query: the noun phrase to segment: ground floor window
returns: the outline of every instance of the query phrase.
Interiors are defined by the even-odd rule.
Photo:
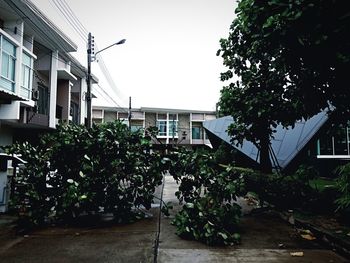
[[[347,127],[340,125],[332,125],[327,132],[320,136],[318,140],[317,141],[317,154],[320,155],[350,155],[350,144],[349,140],[350,134],[350,129],[347,125]]]

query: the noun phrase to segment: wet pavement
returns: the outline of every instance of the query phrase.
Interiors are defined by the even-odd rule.
[[[52,227],[35,231],[24,236],[17,236],[12,229],[11,220],[3,222],[1,220],[4,216],[0,216],[0,262],[114,262],[154,262],[156,251],[158,263],[205,262],[313,262],[317,263],[330,262],[350,262],[332,251],[322,247],[316,242],[301,239],[294,228],[274,214],[267,213],[255,215],[247,215],[243,217],[241,229],[242,233],[242,245],[230,247],[209,247],[199,242],[184,240],[175,235],[175,229],[170,223],[178,206],[171,213],[170,217],[159,216],[159,200],[152,208],[150,217],[132,224],[120,225],[109,223],[104,224],[99,227]],[[163,198],[165,202],[173,201],[175,205],[177,200],[174,194],[178,187],[170,176],[166,176]],[[290,252],[303,252],[302,256],[292,257]],[[162,186],[155,192],[159,198],[162,194]],[[156,250],[155,246],[157,237],[159,237],[159,244]]]

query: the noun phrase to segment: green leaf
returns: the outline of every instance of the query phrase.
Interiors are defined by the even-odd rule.
[[[225,233],[221,232],[219,232],[218,235],[220,235],[225,241],[228,237]]]
[[[71,184],[75,182],[74,181],[73,179],[67,179],[67,182]]]
[[[186,207],[189,208],[193,209],[194,208],[194,204],[192,203],[186,203]]]

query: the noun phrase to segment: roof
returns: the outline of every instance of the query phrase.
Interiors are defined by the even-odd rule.
[[[146,112],[162,112],[179,113],[198,113],[211,114],[215,114],[215,111],[209,111],[197,110],[179,109],[161,108],[145,107],[141,107],[140,110]]]
[[[215,112],[214,111],[210,111],[194,110],[179,109],[159,108],[142,107],[140,108],[132,108],[131,111],[147,112],[164,113],[168,113],[166,112],[173,113],[194,113],[213,114],[214,116]],[[121,107],[101,106],[93,106],[94,109],[102,109],[110,111],[115,111],[128,109],[125,107]]]
[[[66,52],[72,52],[77,50],[77,45],[65,34],[46,16],[42,13],[36,5],[29,0],[5,0],[6,3],[21,17],[25,18],[25,25],[30,25],[35,35],[35,40],[42,43],[46,46],[52,50],[58,50]]]
[[[326,112],[322,112],[305,121],[305,120],[296,122],[294,128],[291,127],[285,128],[281,125],[277,125],[276,132],[272,140],[271,145],[278,161],[279,166],[283,169],[292,161],[313,137],[325,123],[328,119]],[[222,140],[230,144],[234,147],[253,160],[259,163],[258,150],[254,144],[244,139],[242,146],[237,146],[231,143],[231,138],[227,133],[228,126],[234,122],[233,118],[229,116],[217,119],[203,122],[204,128],[211,133]]]

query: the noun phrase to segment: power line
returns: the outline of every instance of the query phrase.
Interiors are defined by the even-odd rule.
[[[122,109],[127,109],[125,108],[120,106],[107,92],[98,84],[97,85],[101,90],[105,95],[106,93],[106,97],[107,95],[109,99],[110,97],[111,102],[112,100],[114,104],[118,106],[118,107]],[[129,112],[127,111],[125,110],[125,112]]]
[[[13,8],[13,10],[16,10],[16,13],[20,15],[21,18],[28,19],[26,20],[30,21],[33,27],[32,28],[38,35],[47,36],[47,32],[46,32],[37,25],[37,23],[29,18],[18,6],[17,4],[12,1],[8,0],[5,0],[9,6]],[[58,46],[62,51],[66,50],[64,46],[60,44],[60,39],[54,34],[52,34],[50,40],[52,40],[51,44],[53,44],[53,46]],[[20,13],[21,14],[23,15],[21,17]]]
[[[84,41],[86,43],[87,41],[85,36],[88,34],[88,31],[80,21],[68,4],[65,0],[60,1],[58,0],[52,0],[55,4],[57,8],[64,16],[67,20],[68,22],[71,26],[76,32]],[[125,97],[123,93],[117,87],[100,53],[98,56],[98,61],[97,61],[101,71],[112,90],[115,94],[117,96],[122,98]],[[96,46],[96,51],[98,51],[97,44]]]
[[[64,18],[70,25],[77,34],[85,43],[87,42],[86,37],[86,36],[80,29],[73,21],[71,17],[63,8],[60,3],[61,2],[55,1],[57,0],[52,0],[56,8],[57,9],[61,12],[59,13],[64,16]],[[50,4],[52,5],[51,1]]]
[[[88,33],[88,31],[80,21],[73,11],[65,0],[62,0],[62,3],[67,7],[65,8],[69,11],[73,18],[81,29],[86,36]]]

